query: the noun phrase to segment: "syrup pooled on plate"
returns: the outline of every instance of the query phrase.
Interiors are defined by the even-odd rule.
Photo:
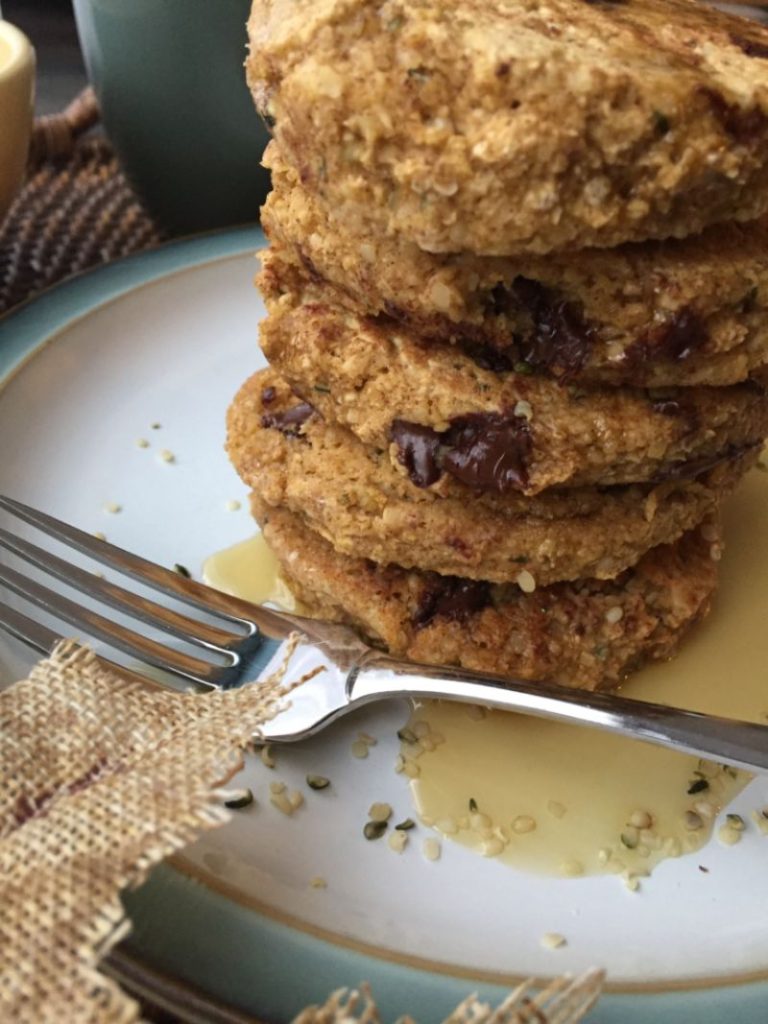
[[[600,873],[621,874],[631,888],[661,860],[701,849],[724,820],[718,816],[751,779],[746,772],[596,730],[449,702],[422,702],[402,732],[401,766],[409,776],[419,817],[452,840],[525,871],[575,877]],[[627,696],[745,720],[765,721],[768,711],[768,635],[764,623],[768,600],[768,528],[763,510],[768,506],[768,473],[755,469],[726,507],[726,548],[721,567],[721,582],[711,614],[684,642],[674,660],[641,670],[622,687]],[[289,611],[301,611],[261,534],[212,555],[202,569],[207,584],[255,603],[272,603]],[[737,820],[722,835],[726,840],[740,829]]]
[[[205,561],[202,570],[203,581],[208,585],[233,596],[258,604],[272,603],[289,612],[300,612],[298,603],[280,575],[277,561],[260,533],[214,554]]]
[[[623,874],[629,885],[663,859],[702,848],[715,828],[726,842],[743,826],[739,818],[715,818],[751,778],[746,772],[591,729],[445,702],[429,702],[417,708],[403,734],[402,754],[419,815],[451,839],[524,870],[568,876],[609,872]],[[751,472],[725,509],[725,547],[720,587],[711,613],[684,642],[674,660],[646,668],[632,677],[622,688],[626,696],[730,717],[765,722],[768,709],[768,631],[764,625],[768,602],[768,474],[759,470]]]

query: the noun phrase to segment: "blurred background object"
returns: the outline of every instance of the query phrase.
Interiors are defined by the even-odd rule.
[[[86,73],[77,37],[71,0],[2,0],[2,16],[23,31],[34,44],[38,59],[38,76],[36,106],[37,114],[53,114],[63,109],[86,85]]]
[[[101,107],[103,124],[129,178],[160,225],[172,234],[187,234],[256,220],[270,182],[259,161],[268,136],[245,85],[246,27],[251,0],[74,0],[76,23],[88,73]]]
[[[269,186],[268,174],[259,164],[268,135],[254,108],[243,77],[249,0],[75,0],[74,9],[71,0],[2,0],[3,15],[30,35],[39,54],[38,115],[61,111],[86,85],[86,65],[101,106],[104,129],[129,179],[162,229],[171,234],[187,234],[256,220]]]
[[[33,116],[35,57],[28,39],[22,32],[7,21],[0,20],[0,218],[5,214],[21,184],[24,176]]]

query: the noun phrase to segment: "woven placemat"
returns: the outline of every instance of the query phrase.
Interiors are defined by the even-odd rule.
[[[158,244],[164,236],[141,204],[123,174],[109,142],[98,132],[99,110],[92,90],[86,89],[62,114],[39,119],[35,124],[26,183],[4,220],[0,221],[0,314],[72,274]]]

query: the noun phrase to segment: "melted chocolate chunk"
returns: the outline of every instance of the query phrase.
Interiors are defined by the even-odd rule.
[[[562,298],[553,290],[536,281],[518,276],[513,283],[514,293],[518,300],[529,312],[533,321],[533,332],[517,346],[521,360],[535,367],[546,371],[566,380],[578,374],[586,362],[596,329],[584,320],[580,305]]]
[[[390,434],[398,449],[398,459],[406,469],[411,480],[416,486],[427,487],[436,482],[444,470],[472,489],[502,493],[524,489],[528,481],[527,464],[532,444],[527,419],[513,415],[494,413],[472,413],[454,419],[447,431],[440,433],[429,427],[400,420],[393,421]]]
[[[656,360],[677,361],[684,361],[696,350],[704,347],[709,339],[707,329],[698,314],[686,306],[675,313],[664,322],[646,332],[633,342],[626,350],[626,359],[635,364]]]
[[[514,362],[507,354],[489,345],[463,338],[458,341],[459,347],[463,353],[482,369],[497,373],[508,372],[514,368]]]
[[[484,296],[484,305],[487,315],[500,316],[507,314],[512,307],[511,295],[509,290],[503,282],[499,282]]]
[[[389,435],[398,448],[398,460],[406,469],[411,480],[416,486],[424,488],[434,483],[439,479],[441,472],[438,462],[440,435],[430,427],[398,419],[393,421]]]
[[[664,323],[650,332],[649,339],[651,346],[664,358],[679,361],[685,360],[698,348],[703,347],[709,340],[707,329],[698,315],[687,307],[675,314]]]
[[[264,388],[261,395],[261,400],[263,405],[268,406],[274,401],[277,396],[277,389],[273,386],[269,386]]]
[[[301,426],[308,420],[315,410],[309,403],[304,402],[287,410],[262,415],[261,420],[262,427],[276,429],[285,435],[294,437],[299,435]]]
[[[731,42],[738,47],[748,56],[766,59],[768,56],[768,44],[747,39],[731,32],[730,36]]]
[[[521,417],[492,413],[475,413],[456,418],[442,438],[441,466],[461,482],[474,489],[502,493],[524,489],[528,482],[527,463],[531,449],[531,438],[527,420]]]
[[[486,607],[491,603],[490,587],[487,582],[470,580],[457,577],[429,574],[425,580],[425,585],[412,621],[415,628],[423,628],[438,617],[462,621]]]
[[[735,141],[745,145],[752,141],[757,134],[765,130],[768,117],[758,108],[745,109],[737,104],[731,104],[723,96],[712,89],[704,88],[700,91],[708,99],[714,115],[720,122],[727,133],[733,137]]]

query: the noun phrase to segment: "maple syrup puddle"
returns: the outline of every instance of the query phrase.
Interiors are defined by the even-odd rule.
[[[736,841],[743,822],[718,815],[752,778],[747,772],[592,729],[445,702],[428,702],[415,710],[404,734],[414,742],[403,742],[401,748],[419,817],[450,839],[522,870],[567,877],[603,873],[622,874],[630,889],[662,859],[701,849],[716,827],[723,842]],[[647,667],[631,677],[621,689],[626,696],[734,718],[765,723],[768,706],[768,520],[768,473],[755,469],[725,506],[725,544],[720,584],[710,615],[694,629],[672,661]]]
[[[205,583],[227,594],[258,604],[272,603],[289,612],[299,612],[297,601],[280,575],[278,562],[262,535],[258,534],[216,553],[205,561],[202,568],[202,576]]]
[[[402,734],[401,766],[411,778],[411,788],[419,818],[451,840],[525,871],[569,877],[602,873],[620,874],[630,889],[661,860],[701,849],[717,826],[724,840],[738,838],[739,820],[727,824],[723,833],[721,812],[751,779],[749,773],[592,729],[447,702],[423,702],[417,707]],[[725,546],[719,587],[711,614],[692,631],[673,660],[637,672],[621,689],[627,696],[735,718],[765,722],[768,710],[768,526],[768,473],[753,470],[725,507]],[[206,583],[246,600],[298,610],[296,601],[280,576],[275,559],[260,534],[210,557],[202,568]]]

